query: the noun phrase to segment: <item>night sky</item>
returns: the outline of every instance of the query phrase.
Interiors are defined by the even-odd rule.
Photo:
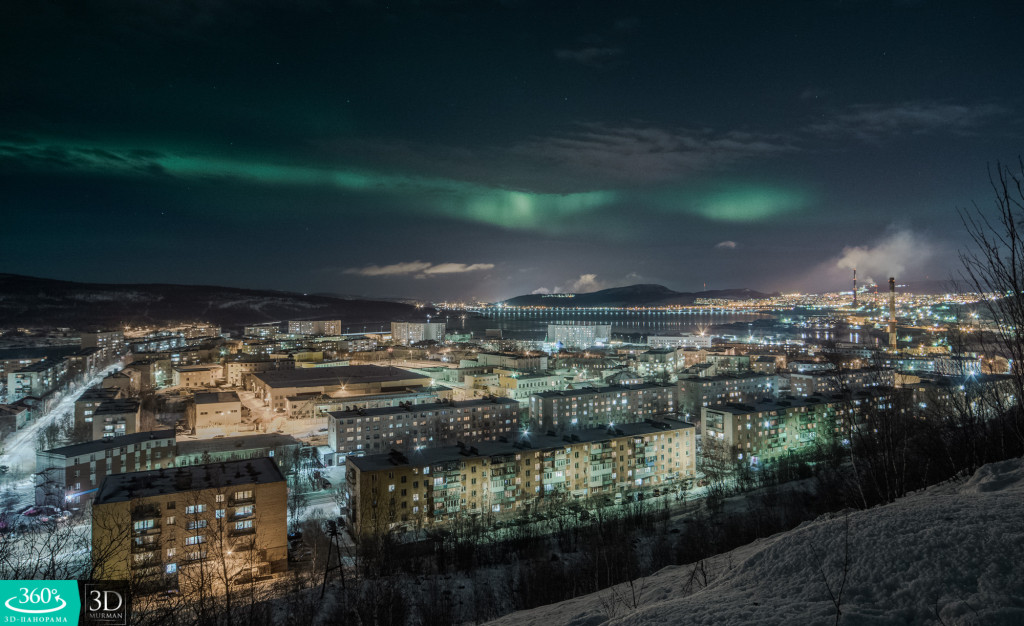
[[[0,271],[82,281],[193,283],[379,296],[498,299],[535,291],[580,291],[649,281],[684,291],[736,287],[783,291],[848,289],[851,266],[864,278],[949,279],[966,242],[956,209],[993,201],[986,169],[997,161],[1015,162],[1022,150],[1022,3],[838,2],[335,2],[6,0],[0,12]]]

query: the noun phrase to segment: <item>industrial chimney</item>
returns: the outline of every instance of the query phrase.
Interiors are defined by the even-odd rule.
[[[897,352],[896,308],[895,299],[896,294],[895,289],[895,281],[894,277],[889,277],[889,347],[891,352]]]
[[[856,270],[854,267],[853,272],[853,307],[856,308],[857,306],[857,285],[856,274]]]

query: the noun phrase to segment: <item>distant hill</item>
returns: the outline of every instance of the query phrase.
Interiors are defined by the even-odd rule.
[[[770,297],[769,295],[748,289],[737,289],[715,290],[691,293],[674,291],[662,285],[650,284],[639,284],[630,286],[612,288],[588,293],[574,294],[571,298],[562,293],[557,296],[538,294],[523,295],[506,300],[504,304],[513,306],[599,307],[604,306],[619,307],[675,305],[692,305],[697,298],[705,298],[735,300]]]
[[[229,327],[255,323],[294,319],[341,319],[353,324],[422,317],[423,311],[402,303],[349,299],[266,290],[255,290],[226,287],[161,284],[94,284],[46,279],[0,273],[0,326],[66,326],[74,328],[121,325],[127,323],[171,323],[201,320]]]

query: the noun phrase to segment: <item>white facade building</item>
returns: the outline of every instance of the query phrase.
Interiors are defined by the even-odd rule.
[[[411,345],[423,341],[433,340],[443,343],[446,326],[445,322],[391,322],[391,332],[393,341],[401,345]]]
[[[598,345],[608,344],[611,337],[611,325],[604,324],[590,325],[572,325],[550,324],[548,328],[547,341],[554,344],[560,343],[563,347],[573,349],[584,349]]]

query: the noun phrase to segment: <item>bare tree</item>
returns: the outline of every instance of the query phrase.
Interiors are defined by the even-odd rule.
[[[1019,161],[1015,168],[998,163],[988,174],[994,194],[994,205],[986,210],[978,206],[958,211],[974,248],[961,251],[960,256],[963,266],[962,277],[968,286],[983,296],[981,306],[991,323],[992,342],[1000,354],[1012,362],[1011,371],[1015,399],[1024,399],[1024,331],[1024,161]],[[1005,437],[999,442],[1005,459],[1024,447],[1024,414],[1018,409],[1013,409],[1001,423],[1005,429]]]

